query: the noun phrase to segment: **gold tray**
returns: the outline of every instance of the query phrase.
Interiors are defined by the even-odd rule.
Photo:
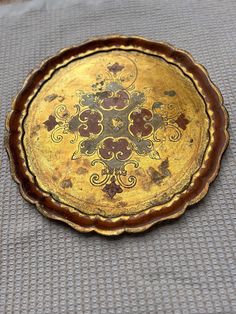
[[[7,147],[11,162],[13,177],[19,183],[21,192],[25,199],[36,205],[39,211],[47,217],[63,221],[79,231],[85,232],[94,231],[107,235],[115,235],[124,232],[137,232],[144,231],[157,222],[178,217],[183,214],[187,206],[198,202],[207,192],[209,183],[213,181],[219,169],[221,157],[228,143],[227,122],[227,115],[220,92],[211,81],[205,69],[194,61],[191,55],[166,43],[150,41],[139,37],[111,36],[88,41],[77,47],[72,47],[61,50],[57,55],[48,59],[26,79],[24,86],[13,102],[12,110],[7,119],[8,140]]]

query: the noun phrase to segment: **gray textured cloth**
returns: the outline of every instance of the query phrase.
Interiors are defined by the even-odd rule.
[[[14,6],[0,6],[0,90],[1,102],[0,125],[1,153],[0,208],[1,243],[0,250],[1,279],[0,294],[0,313],[132,313],[187,313],[195,314],[236,313],[236,221],[235,188],[236,168],[235,159],[236,145],[235,141],[236,123],[235,97],[236,1],[196,1],[192,0],[160,1],[128,1],[87,1],[40,1],[28,2]],[[222,91],[231,120],[230,130],[232,142],[224,156],[220,173],[204,200],[187,211],[183,217],[174,222],[162,224],[143,234],[137,235],[125,235],[115,238],[107,238],[92,234],[81,234],[61,223],[48,220],[39,214],[35,208],[22,199],[17,186],[11,178],[8,159],[3,147],[4,121],[11,102],[29,71],[39,65],[41,60],[57,52],[60,48],[79,43],[92,36],[115,33],[146,36],[152,39],[167,41],[192,53],[197,60],[206,66],[212,79]]]

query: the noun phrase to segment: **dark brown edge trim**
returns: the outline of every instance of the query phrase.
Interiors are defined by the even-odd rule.
[[[19,183],[21,192],[24,198],[36,205],[40,212],[49,217],[64,221],[76,229],[82,231],[86,232],[94,230],[102,234],[112,235],[121,233],[125,231],[132,232],[142,231],[159,221],[178,217],[184,212],[187,206],[197,202],[204,197],[208,190],[209,185],[214,179],[219,171],[220,161],[223,153],[228,143],[229,138],[227,130],[228,122],[228,116],[223,104],[223,98],[219,91],[211,81],[207,72],[204,67],[195,62],[189,53],[178,49],[166,43],[150,41],[140,37],[128,37],[115,35],[115,36],[100,38],[86,42],[79,46],[64,49],[57,55],[48,59],[42,64],[40,68],[32,72],[14,101],[12,110],[8,117],[6,124],[8,132],[6,143],[7,152],[10,158],[13,176],[16,182]],[[169,207],[164,206],[159,212],[155,211],[155,208],[147,213],[144,212],[130,217],[127,219],[118,219],[112,218],[102,219],[99,215],[94,218],[75,212],[72,213],[51,198],[42,193],[39,188],[31,183],[26,173],[27,169],[24,160],[20,155],[20,151],[21,141],[19,141],[19,133],[21,113],[27,100],[35,89],[39,87],[40,83],[48,72],[58,64],[74,56],[99,48],[119,47],[122,46],[130,46],[147,49],[155,53],[163,54],[166,58],[173,58],[176,64],[185,69],[193,74],[195,80],[203,91],[203,97],[213,111],[214,142],[211,143],[212,147],[209,156],[204,165],[199,171],[199,176],[195,181],[193,186]]]

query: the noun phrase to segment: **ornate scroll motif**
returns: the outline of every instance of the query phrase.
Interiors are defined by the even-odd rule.
[[[104,72],[96,76],[96,83],[92,84],[91,88],[92,92],[78,91],[79,100],[78,104],[74,105],[75,113],[70,113],[65,104],[61,103],[55,107],[54,111],[44,123],[45,128],[51,133],[51,140],[56,143],[61,142],[65,135],[70,135],[70,143],[74,143],[78,142],[78,148],[72,155],[71,159],[76,159],[83,155],[94,156],[95,158],[91,165],[95,167],[100,164],[103,168],[100,174],[96,173],[92,174],[90,178],[90,183],[95,186],[100,186],[107,195],[112,198],[118,193],[122,193],[124,189],[134,187],[138,179],[133,175],[129,175],[126,169],[127,165],[131,165],[135,168],[139,167],[138,162],[131,159],[134,154],[149,156],[154,159],[160,159],[160,156],[154,144],[166,140],[176,142],[180,140],[183,132],[186,128],[189,121],[177,106],[171,101],[176,97],[176,92],[172,90],[163,92],[164,96],[171,100],[168,103],[154,102],[151,110],[146,108],[145,104],[147,100],[145,92],[135,90],[134,84],[138,74],[137,66],[133,60],[129,59],[132,66],[133,71],[126,71],[125,66],[117,61],[113,64],[108,64]],[[167,134],[164,138],[158,136],[161,129]]]

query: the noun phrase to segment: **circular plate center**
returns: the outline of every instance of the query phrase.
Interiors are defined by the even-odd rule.
[[[168,62],[162,58],[138,51],[121,49],[93,53],[67,61],[51,71],[41,87],[31,100],[25,120],[23,142],[27,157],[29,169],[35,177],[40,188],[51,195],[57,201],[87,214],[97,214],[106,217],[135,214],[153,206],[158,207],[171,201],[189,187],[201,165],[209,140],[209,120],[206,110],[206,105],[191,79],[176,65]]]

